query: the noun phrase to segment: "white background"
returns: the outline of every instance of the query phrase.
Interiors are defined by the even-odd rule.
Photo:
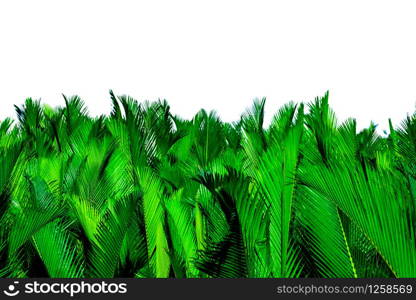
[[[61,93],[68,95],[78,94],[85,100],[92,115],[110,112],[110,102],[108,94],[110,87],[117,94],[128,94],[141,101],[167,98],[174,112],[189,119],[201,108],[216,109],[224,121],[237,120],[255,97],[267,97],[267,120],[286,101],[309,101],[329,90],[331,104],[341,121],[350,116],[357,118],[360,127],[368,126],[371,119],[379,124],[379,131],[386,129],[389,116],[397,126],[407,113],[413,113],[416,99],[416,9],[415,1],[354,0],[342,1],[327,0],[281,1],[207,0],[128,1],[82,0],[61,1],[53,0],[0,0],[0,119],[14,115],[13,104],[21,105],[26,97],[41,98],[43,102],[54,106],[63,104]]]

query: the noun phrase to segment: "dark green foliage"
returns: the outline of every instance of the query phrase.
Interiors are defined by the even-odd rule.
[[[8,118],[0,123],[0,275],[4,277],[159,277],[195,278],[238,277],[416,277],[416,116],[409,116],[397,130],[390,123],[390,132],[385,138],[378,135],[374,123],[358,133],[355,119],[339,125],[328,103],[328,93],[307,105],[289,103],[280,108],[267,128],[264,123],[265,99],[255,101],[253,107],[244,113],[238,123],[223,123],[214,112],[199,111],[191,121],[171,115],[167,101],[140,104],[129,96],[117,96],[111,91],[112,112],[110,116],[90,117],[80,97],[65,97],[65,106],[53,109],[29,98],[22,107],[16,107],[17,123]]]

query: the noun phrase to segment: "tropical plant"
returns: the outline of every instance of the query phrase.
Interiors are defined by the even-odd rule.
[[[171,114],[167,101],[139,103],[128,96],[117,96],[110,90],[112,109],[110,116],[90,117],[83,101],[78,97],[64,97],[64,107],[52,108],[30,98],[20,107],[16,107],[17,121],[6,119],[0,123],[0,273],[2,277],[87,277],[216,278],[221,277],[416,277],[416,115],[410,116],[397,129],[390,123],[390,131],[383,136],[379,135],[374,124],[358,132],[355,120],[349,119],[340,125],[328,103],[328,93],[308,104],[290,102],[278,110],[268,126],[264,125],[265,99],[255,100],[252,108],[246,111],[238,122],[224,124],[215,113],[202,110],[190,121]]]

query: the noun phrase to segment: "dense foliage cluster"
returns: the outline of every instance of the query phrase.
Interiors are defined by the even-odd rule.
[[[339,125],[328,104],[328,94],[306,105],[290,103],[280,108],[267,128],[263,124],[265,100],[259,100],[235,123],[222,123],[215,113],[202,110],[191,120],[184,120],[171,114],[166,101],[140,104],[127,96],[116,97],[111,91],[112,115],[95,118],[89,117],[83,102],[77,97],[65,98],[66,106],[53,109],[29,98],[17,111],[17,123],[8,118],[0,123],[0,276],[8,277],[200,277],[416,277],[416,116],[408,116],[399,128],[391,127],[386,137],[378,136],[374,124],[358,133],[354,119]]]

